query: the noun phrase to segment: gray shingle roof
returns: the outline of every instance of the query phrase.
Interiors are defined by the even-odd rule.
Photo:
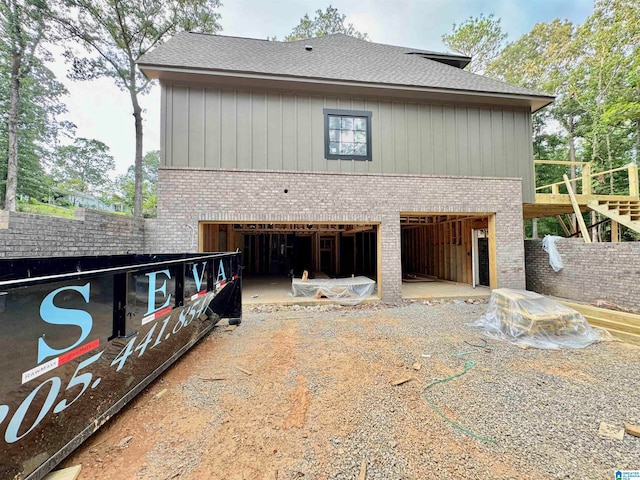
[[[426,58],[422,55],[431,55],[437,52],[373,43],[342,34],[336,34],[291,42],[280,42],[245,38],[182,32],[141,58],[138,63],[143,70],[147,67],[171,67],[218,71],[253,73],[292,77],[361,82],[502,94],[542,97],[546,95],[476,74]],[[314,47],[311,52],[305,49],[306,45]]]

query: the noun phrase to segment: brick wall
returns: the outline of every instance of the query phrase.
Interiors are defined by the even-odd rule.
[[[129,252],[142,252],[144,244],[144,223],[140,221],[134,222],[132,217],[118,215],[86,209],[75,209],[75,219],[69,219],[15,212],[0,211],[0,257],[9,258],[24,257],[94,255],[125,254]]]
[[[528,290],[578,301],[591,302],[601,299],[629,308],[640,308],[640,242],[608,243],[599,243],[585,244],[582,239],[563,239],[556,243],[564,265],[563,269],[555,273],[549,265],[548,254],[542,250],[542,240],[525,240],[526,285]]]
[[[199,221],[249,222],[317,222],[360,223],[379,222],[382,246],[382,298],[386,301],[397,301],[401,294],[400,212],[433,213],[496,213],[497,259],[498,286],[523,289],[525,283],[522,226],[521,180],[517,179],[434,176],[291,172],[161,168],[159,172],[158,195],[158,219],[147,224],[145,249],[159,252],[194,251],[198,248],[191,232],[198,229]]]

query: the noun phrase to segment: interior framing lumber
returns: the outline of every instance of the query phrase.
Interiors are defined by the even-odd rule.
[[[305,268],[313,275],[322,272],[332,277],[346,277],[354,275],[365,275],[377,281],[379,298],[382,291],[381,246],[380,223],[292,222],[244,221],[240,222],[226,221],[200,221],[198,228],[198,251],[204,252],[229,251],[240,250],[243,254],[243,262],[246,275],[267,276],[281,276],[290,275],[292,271],[299,277]]]
[[[486,283],[493,288],[497,288],[497,260],[495,250],[495,231],[490,235],[491,221],[495,214],[481,212],[472,214],[468,212],[457,214],[402,212],[401,216],[402,274],[423,274],[445,280],[472,285],[474,280],[473,255],[473,238],[472,231],[476,229],[485,231],[481,238],[484,243],[484,257],[489,270],[493,270],[493,280],[490,272],[486,274]]]

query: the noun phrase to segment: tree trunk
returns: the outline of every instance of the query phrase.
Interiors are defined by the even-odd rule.
[[[7,171],[4,209],[8,211],[16,211],[17,180],[18,174],[18,147],[17,126],[19,118],[20,86],[20,72],[22,60],[22,56],[21,52],[12,51],[12,63],[10,85],[10,105],[8,115],[8,156]]]
[[[143,132],[142,117],[142,110],[139,104],[137,96],[135,78],[135,64],[131,64],[131,79],[130,92],[133,108],[133,113],[135,121],[135,130],[136,138],[134,172],[134,206],[133,213],[134,217],[142,217],[142,192],[143,194],[142,185]]]
[[[538,220],[537,218],[533,218],[532,221],[532,239],[536,240],[539,239],[538,230]]]

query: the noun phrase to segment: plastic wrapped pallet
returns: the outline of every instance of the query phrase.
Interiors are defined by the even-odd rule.
[[[345,305],[357,305],[372,294],[375,288],[376,282],[364,276],[360,276],[353,278],[321,279],[312,279],[304,281],[295,277],[292,281],[292,296],[313,297],[318,298],[325,297],[337,303]]]
[[[486,312],[472,326],[484,328],[484,334],[495,339],[505,340],[518,345],[546,349],[569,348],[583,348],[600,340],[610,338],[608,332],[592,328],[580,313],[549,298],[533,292],[509,289],[497,289],[492,291],[491,297]]]

